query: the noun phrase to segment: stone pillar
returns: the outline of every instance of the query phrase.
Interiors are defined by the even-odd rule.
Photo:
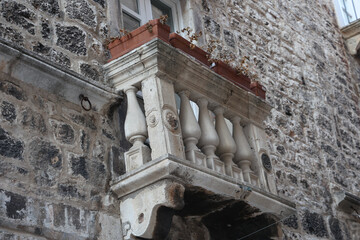
[[[174,88],[172,83],[156,76],[151,76],[142,82],[142,92],[144,101],[145,111],[148,127],[148,131],[151,149],[152,149],[151,155],[153,159],[169,154],[170,154],[183,159],[185,158],[184,151],[183,141],[182,141],[180,124],[176,106]]]

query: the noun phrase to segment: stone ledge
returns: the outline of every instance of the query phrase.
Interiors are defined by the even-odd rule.
[[[358,214],[360,211],[360,198],[356,196],[346,192],[341,192],[335,195],[335,200],[339,209],[345,212],[350,214],[354,212]],[[360,219],[360,215],[356,216]]]
[[[82,94],[90,99],[93,106],[93,110],[100,111],[108,106],[119,97],[113,90],[101,83],[86,79],[82,76],[74,72],[64,68],[27,50],[16,46],[0,38],[0,55],[1,71],[4,73],[9,75],[14,78],[54,94],[58,95],[75,104],[80,104],[79,96]]]
[[[249,204],[263,212],[273,214],[281,218],[292,214],[296,212],[296,206],[293,202],[264,191],[256,187],[245,184],[231,177],[225,176],[211,170],[177,158],[171,155],[167,155],[147,163],[138,169],[129,172],[112,182],[111,190],[120,198],[125,197],[137,191],[144,189],[153,184],[165,179],[172,180],[180,183],[186,187],[199,187],[213,193],[237,200],[243,200]]]

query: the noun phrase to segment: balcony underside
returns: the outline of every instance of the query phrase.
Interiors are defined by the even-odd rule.
[[[268,225],[274,224],[276,220],[282,219],[295,214],[295,204],[256,187],[243,184],[231,177],[225,176],[201,166],[197,166],[188,161],[180,159],[170,155],[168,155],[147,163],[135,170],[131,171],[120,177],[112,183],[112,191],[117,194],[121,201],[132,214],[137,221],[140,215],[145,219],[142,223],[147,224],[146,219],[148,216],[150,222],[164,226],[164,222],[170,224],[173,216],[196,218],[207,227],[210,233],[215,229],[224,225],[230,225],[236,228],[240,227],[237,221],[241,222],[242,227],[249,225],[251,230],[252,221],[258,221],[259,226],[263,224]],[[146,238],[157,239],[161,239],[168,234],[169,229],[159,229],[155,228],[152,236],[142,235]],[[161,193],[157,190],[159,186],[164,189],[164,193],[167,199],[165,205],[161,197]],[[147,215],[146,211],[157,205],[154,216]],[[235,237],[244,236],[246,227],[244,231]],[[133,201],[138,198],[142,199],[134,204]],[[150,199],[155,199],[156,204],[152,203]],[[128,202],[129,200],[133,202],[129,206]],[[133,222],[130,217],[129,224]],[[151,218],[157,219],[155,222]],[[225,219],[218,221],[221,218]]]

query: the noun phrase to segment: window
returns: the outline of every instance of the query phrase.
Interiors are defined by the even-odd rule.
[[[150,20],[158,18],[162,15],[168,15],[168,19],[167,23],[170,27],[172,32],[181,29],[179,25],[180,21],[179,17],[181,16],[180,9],[179,0],[121,0],[122,13],[123,17],[123,26],[126,31],[131,31],[144,24]]]
[[[334,0],[335,9],[336,11],[338,20],[340,27],[343,27],[350,24],[351,23],[360,18],[360,1],[358,0]]]

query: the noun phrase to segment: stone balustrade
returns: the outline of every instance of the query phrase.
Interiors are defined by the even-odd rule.
[[[148,162],[166,154],[170,154],[199,166],[210,169],[222,175],[234,178],[240,182],[259,187],[271,191],[270,187],[275,185],[267,182],[272,181],[269,177],[271,170],[266,169],[262,166],[260,153],[255,150],[259,147],[253,146],[253,151],[248,138],[245,133],[243,126],[248,129],[254,128],[259,132],[263,131],[259,126],[262,122],[251,121],[241,112],[237,112],[229,106],[229,98],[226,103],[214,100],[212,91],[219,90],[201,82],[205,77],[200,77],[191,81],[200,83],[194,87],[177,84],[182,81],[178,74],[187,75],[183,73],[178,73],[178,68],[174,71],[168,69],[167,76],[175,72],[177,78],[167,79],[162,74],[158,75],[159,68],[157,74],[149,75],[153,68],[149,67],[147,72],[130,65],[128,69],[134,73],[138,70],[143,77],[134,81],[132,80],[140,75],[132,76],[121,84],[119,90],[123,91],[127,97],[127,113],[124,127],[127,139],[134,145],[125,155],[125,163],[127,171],[132,171]],[[142,112],[135,94],[139,89],[142,93],[144,104],[145,112]],[[197,103],[199,108],[199,116],[195,116],[190,101]],[[239,101],[239,110],[248,109],[248,103]],[[233,90],[234,85],[227,83],[229,88],[221,91],[227,94]],[[144,143],[148,136],[151,150]],[[217,81],[227,82],[223,78],[218,76]],[[176,104],[176,94],[180,99],[180,104]],[[266,147],[263,143],[262,152],[266,154]],[[205,71],[203,66],[197,66],[198,70]],[[263,139],[255,139],[262,142],[266,141],[265,135]],[[157,68],[162,63],[157,60]],[[238,88],[235,90],[243,92],[244,90]],[[229,129],[228,125],[232,125],[232,129]],[[251,135],[253,131],[247,131]],[[114,81],[115,86],[118,81]],[[260,98],[255,100],[259,102]]]

